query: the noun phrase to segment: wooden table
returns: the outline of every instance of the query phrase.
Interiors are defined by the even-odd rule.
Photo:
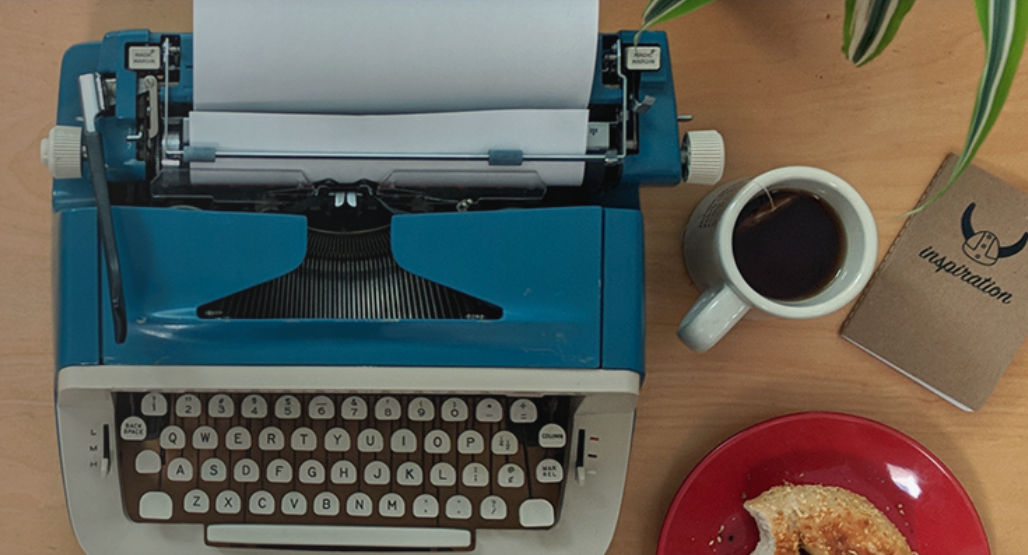
[[[937,454],[961,481],[978,508],[995,554],[1018,553],[1028,542],[1028,528],[1022,522],[1028,506],[1028,355],[1023,348],[983,410],[970,414],[958,410],[838,337],[845,311],[813,321],[744,321],[710,352],[696,356],[675,339],[676,324],[698,294],[685,273],[679,243],[686,218],[707,188],[685,185],[643,192],[647,248],[647,377],[640,400],[637,429],[621,519],[610,553],[635,555],[654,552],[664,514],[679,484],[706,452],[737,431],[767,418],[798,411],[835,410],[873,418],[908,434]],[[752,175],[780,165],[805,164],[826,168],[853,183],[876,213],[882,247],[890,245],[903,223],[897,216],[912,208],[944,156],[962,145],[983,55],[982,41],[971,1],[919,2],[888,52],[865,68],[855,69],[840,54],[843,1],[775,0],[771,1],[723,0],[661,28],[669,32],[680,112],[694,114],[694,128],[716,128],[724,134],[729,150],[726,178]],[[132,28],[187,32],[192,25],[189,1],[82,0],[0,0],[0,300],[0,446],[0,553],[80,553],[65,512],[53,417],[50,180],[38,160],[38,144],[54,121],[60,58],[69,45],[101,38],[105,31]],[[976,163],[1028,192],[1028,158],[1023,151],[1028,127],[1028,69],[1023,68],[1003,114]],[[637,27],[644,0],[605,0],[602,5],[602,31]]]

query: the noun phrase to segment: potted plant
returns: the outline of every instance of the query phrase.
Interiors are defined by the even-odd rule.
[[[945,186],[936,195],[914,211],[919,211],[944,194],[969,165],[997,119],[1009,92],[1023,51],[1028,30],[1028,0],[975,0],[976,10],[985,41],[985,61],[965,143],[957,163]],[[846,0],[842,50],[848,59],[859,67],[869,62],[885,50],[898,31],[903,19],[913,7],[914,0]],[[679,17],[715,0],[651,0],[644,11],[642,29]]]

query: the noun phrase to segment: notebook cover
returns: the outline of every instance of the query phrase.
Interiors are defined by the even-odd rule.
[[[982,407],[1028,334],[1028,205],[1028,195],[975,166],[969,167],[946,195],[909,219],[843,325],[842,336],[962,409],[972,411]],[[950,155],[936,174],[919,204],[943,187],[958,157]]]

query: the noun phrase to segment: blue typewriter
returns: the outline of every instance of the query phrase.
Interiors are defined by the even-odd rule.
[[[90,555],[444,551],[487,553],[604,553],[619,515],[644,360],[643,239],[639,185],[718,181],[724,146],[715,132],[692,132],[680,141],[668,46],[663,33],[590,35],[585,106],[573,110],[543,106],[382,108],[275,107],[284,90],[300,95],[314,83],[239,85],[240,95],[276,89],[271,101],[249,99],[229,108],[210,101],[212,80],[234,78],[212,60],[211,47],[251,60],[238,77],[248,79],[265,56],[218,21],[191,34],[120,31],[70,49],[63,60],[57,126],[42,143],[42,158],[53,173],[57,414],[62,469],[71,522],[83,549]],[[511,48],[501,37],[470,50],[476,56]],[[379,64],[367,70],[388,77],[392,68]],[[575,134],[572,147],[547,143]],[[339,47],[340,60],[357,54]]]

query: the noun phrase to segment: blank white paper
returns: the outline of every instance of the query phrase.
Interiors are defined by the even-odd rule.
[[[586,109],[597,59],[598,0],[194,0],[194,106],[196,110],[352,114],[375,113],[409,113],[506,109]]]

